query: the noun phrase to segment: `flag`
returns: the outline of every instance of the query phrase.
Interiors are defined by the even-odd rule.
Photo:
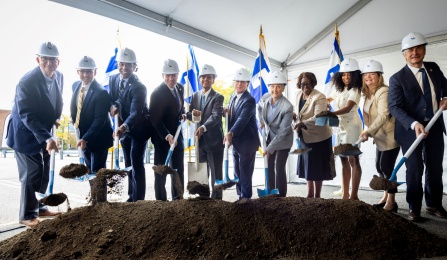
[[[109,85],[108,87],[109,81],[109,77],[115,74],[119,73],[118,68],[117,61],[116,63],[116,58],[118,50],[118,48],[115,48],[115,52],[114,56],[111,57],[105,72],[104,79],[101,85],[109,92]]]
[[[202,88],[198,79],[199,73],[199,68],[194,52],[192,45],[188,45],[189,53],[188,51],[187,60],[187,66],[186,71],[182,73],[180,81],[180,83],[187,86],[186,93],[187,96],[184,101],[190,104],[193,93],[194,93],[201,90]]]
[[[182,73],[180,83],[184,85],[186,90],[186,98],[184,99],[186,103],[186,110],[189,111],[189,105],[191,102],[192,96],[195,92],[200,91],[202,87],[198,79],[199,75],[199,68],[192,45],[188,45],[188,52],[186,60],[186,71]],[[182,130],[187,133],[183,136],[188,136],[188,138],[185,138],[185,150],[190,152],[193,147],[194,149],[195,128],[195,124],[188,121],[188,123]]]
[[[332,84],[331,79],[334,74],[339,71],[340,67],[340,63],[344,60],[342,52],[340,48],[339,34],[337,25],[335,25],[335,37],[329,63],[329,66],[325,82],[325,87],[324,94],[325,94],[327,98],[331,93],[333,88]]]
[[[260,29],[259,40],[259,48],[257,57],[255,61],[254,67],[253,69],[252,78],[249,85],[249,90],[251,94],[255,99],[256,103],[259,103],[263,95],[269,91],[266,84],[264,78],[267,78],[268,74],[270,71],[270,65],[268,57],[266,50],[266,46],[264,37],[262,33],[262,25]]]

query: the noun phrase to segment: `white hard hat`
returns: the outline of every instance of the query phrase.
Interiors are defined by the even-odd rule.
[[[167,75],[171,74],[175,74],[179,73],[179,68],[177,62],[175,60],[167,59],[169,60],[165,60],[164,63],[162,73]]]
[[[270,72],[268,76],[268,83],[269,85],[274,84],[282,84],[286,85],[287,84],[287,80],[285,76],[281,73],[278,71],[273,71],[275,72]]]
[[[41,44],[38,50],[37,55],[43,57],[41,56],[48,57],[59,57],[59,53],[57,47],[53,43],[49,42],[45,42]]]
[[[420,45],[426,45],[427,43],[426,39],[424,37],[421,33],[413,32],[411,32],[403,38],[402,43],[402,48],[401,50],[403,51],[409,48],[411,48]]]
[[[132,63],[137,63],[136,56],[134,51],[126,47],[126,48],[121,49],[118,53],[116,58],[117,62]]]
[[[248,81],[248,83],[251,79],[251,76],[249,71],[244,68],[239,68],[241,69],[236,70],[233,78],[234,81]]]
[[[383,73],[383,67],[381,63],[377,61],[374,60],[370,60],[364,65],[362,73],[377,72]]]
[[[346,58],[348,59],[344,59],[340,66],[340,68],[339,72],[352,72],[357,70],[361,70],[359,68],[358,62],[355,59],[351,58]]]
[[[203,75],[214,75],[214,77],[217,77],[217,74],[213,66],[206,64],[202,67],[202,68],[199,74],[199,77]]]
[[[86,56],[84,56],[79,62],[77,69],[96,69],[96,65],[94,60],[90,57]]]

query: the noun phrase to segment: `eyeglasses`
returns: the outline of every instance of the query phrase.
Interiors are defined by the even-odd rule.
[[[52,57],[40,56],[41,61],[44,62],[56,63],[58,60],[58,58],[56,57]]]
[[[312,84],[309,82],[304,83],[298,84],[296,85],[302,88],[303,87],[312,87]]]

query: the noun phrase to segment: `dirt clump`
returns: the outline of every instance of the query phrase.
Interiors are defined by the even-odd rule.
[[[172,169],[170,166],[164,165],[155,165],[151,168],[153,169],[155,173],[162,175],[167,174],[171,174],[172,176],[172,180],[177,191],[178,195],[180,199],[183,199],[184,187],[180,179],[180,177],[176,170]]]
[[[83,176],[89,172],[89,171],[88,167],[83,164],[79,164],[71,163],[71,164],[63,166],[60,170],[59,175],[65,178],[73,179],[74,178]]]
[[[290,152],[290,154],[294,154],[298,155],[306,153],[312,150],[312,148],[305,147],[303,148],[294,149],[294,150]]]
[[[101,198],[99,202],[102,202],[102,195],[109,193],[122,194],[122,185],[121,185],[128,173],[126,171],[101,168],[96,174],[96,178],[91,180],[91,192],[89,200],[92,204],[96,204],[96,198]]]
[[[68,202],[68,198],[66,194],[62,193],[58,193],[56,194],[51,194],[39,200],[39,202],[43,203],[44,205],[51,206],[57,206],[61,204],[65,201],[67,200]]]
[[[353,144],[341,144],[337,146],[334,146],[334,154],[337,155],[343,154],[346,153],[358,152],[361,150],[356,146],[351,145]]]
[[[189,193],[189,194],[202,196],[205,197],[209,197],[210,195],[210,189],[209,185],[205,184],[202,184],[196,181],[191,181],[187,183],[187,189]]]
[[[140,201],[133,203],[102,203],[92,206],[77,208],[52,220],[43,221],[36,228],[27,230],[12,238],[0,242],[0,259],[198,259],[416,259],[447,255],[447,241],[438,237],[397,215],[380,210],[360,201],[328,199],[307,199],[299,197],[285,197],[268,196],[258,199],[246,200],[242,204],[218,200],[177,200],[172,202],[154,201]]]
[[[396,183],[389,180],[383,177],[380,177],[376,175],[374,175],[372,180],[370,181],[369,186],[374,190],[387,190],[397,188],[398,185]]]
[[[319,113],[315,116],[318,117],[325,117],[338,118],[338,116],[334,114],[332,113],[334,112],[328,111],[323,111]]]

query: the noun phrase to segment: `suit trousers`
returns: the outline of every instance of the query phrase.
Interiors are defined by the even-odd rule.
[[[175,146],[172,156],[169,164],[172,169],[176,170],[179,176],[182,185],[184,186],[184,163],[183,165],[184,156],[183,139],[179,137],[176,148]],[[154,165],[164,165],[168,154],[169,149],[169,145],[167,141],[153,138],[154,146]],[[155,196],[156,200],[167,201],[167,195],[165,186],[167,174],[159,174],[154,172],[155,181],[154,186],[155,192]],[[174,175],[171,174],[171,190],[172,200],[176,200],[180,199],[184,195],[179,193],[175,187]]]
[[[234,172],[235,177],[239,178],[239,182],[236,185],[236,189],[239,199],[246,198],[252,198],[252,179],[254,168],[255,161],[256,151],[246,154],[239,153],[233,148]]]
[[[283,150],[278,150],[269,156],[268,161],[268,179],[269,189],[273,189],[277,188],[281,197],[285,197],[287,193],[287,181],[286,168],[286,164],[290,149],[281,149]]]
[[[87,146],[85,150],[84,151],[85,162],[91,173],[96,173],[102,168],[106,168],[106,164],[108,153],[108,149],[105,149],[101,151],[93,152]],[[92,185],[93,181],[91,180],[89,181],[91,190],[91,195],[96,194],[92,199],[93,204],[94,203],[99,202],[103,202],[107,201],[107,183],[105,182],[101,188],[101,192],[100,195],[97,191],[93,191],[94,186]]]
[[[385,178],[388,179],[390,178],[394,169],[394,166],[398,155],[400,150],[400,147],[398,147],[393,149],[384,151],[380,151],[376,148],[376,156],[375,163],[376,169],[380,176]],[[391,194],[397,193],[397,188],[393,188],[386,191]]]
[[[442,206],[443,186],[442,176],[443,172],[443,167],[444,147],[442,126],[439,118],[432,127],[427,136],[417,147],[405,162],[406,168],[406,178],[407,192],[406,199],[409,204],[409,209],[415,212],[420,212],[422,204],[422,199],[425,192],[425,198],[426,206],[431,207],[438,207]],[[402,151],[404,155],[411,145],[411,143],[402,144]],[[424,173],[424,164],[425,166],[425,190],[423,190],[422,183],[422,177]],[[425,122],[424,126],[429,122]]]
[[[19,216],[20,221],[33,219],[38,217],[39,213],[47,210],[47,207],[38,201],[35,195],[35,192],[45,193],[49,182],[49,172],[50,154],[45,150],[41,150],[43,152],[32,155],[28,155],[15,151],[15,155],[18,167],[19,177],[21,184],[21,194]]]
[[[146,181],[144,163],[144,157],[147,144],[147,140],[145,141],[139,141],[132,137],[126,134],[120,141],[123,149],[124,158],[126,167],[132,166],[132,170],[129,172],[128,179],[128,193],[129,197],[128,202],[134,202],[138,200],[145,200],[146,185]]]
[[[223,162],[224,150],[220,150],[214,151],[204,147],[205,146],[201,146],[199,153],[200,158],[199,162],[207,162],[207,167],[208,177],[211,177],[211,187],[212,191],[211,194],[211,198],[216,199],[222,199],[222,194],[223,194],[222,190],[216,191],[214,188],[214,184],[217,179],[222,180],[223,174]]]

